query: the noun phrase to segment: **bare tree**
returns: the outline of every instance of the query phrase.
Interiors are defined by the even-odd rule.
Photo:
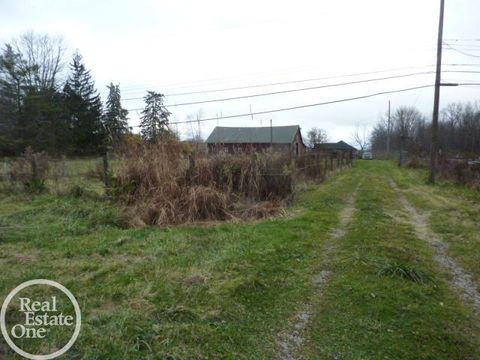
[[[393,126],[396,131],[400,136],[408,138],[412,138],[413,137],[418,124],[424,119],[423,115],[414,107],[409,107],[403,106],[398,108],[392,116]]]
[[[203,140],[201,122],[197,120],[200,120],[203,116],[203,110],[199,109],[196,114],[188,114],[186,118],[188,122],[189,120],[188,127],[188,139],[193,142],[203,142]]]
[[[60,80],[59,78],[65,66],[65,56],[66,46],[62,37],[53,37],[47,34],[37,34],[33,32],[27,32],[12,41],[15,51],[21,55],[24,61],[23,64],[27,85],[39,89],[54,89]]]
[[[312,128],[307,132],[306,143],[307,141],[307,146],[311,148],[314,148],[315,144],[319,144],[324,143],[328,141],[328,135],[326,131],[322,129],[318,128]]]
[[[201,121],[199,121],[203,116],[203,110],[199,109],[196,114],[189,114],[186,118],[189,122],[187,126],[187,141],[190,142],[195,153],[200,153],[206,151],[206,146],[204,142],[202,131]]]
[[[352,141],[361,152],[365,151],[368,147],[370,143],[368,134],[368,130],[366,126],[361,126],[357,122],[355,129],[351,135],[351,139]]]

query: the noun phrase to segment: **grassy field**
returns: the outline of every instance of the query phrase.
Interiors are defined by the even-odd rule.
[[[295,358],[320,359],[480,359],[480,327],[470,305],[463,302],[449,283],[451,275],[434,262],[432,248],[417,236],[398,200],[399,193],[388,184],[391,178],[397,182],[402,192],[419,210],[428,213],[432,229],[451,245],[449,252],[479,283],[480,221],[478,194],[446,184],[436,188],[424,186],[424,174],[419,171],[398,170],[390,162],[359,162],[354,167],[300,194],[286,216],[256,223],[235,223],[172,227],[125,228],[123,218],[113,205],[94,196],[24,195],[0,195],[0,299],[21,282],[35,278],[46,278],[60,282],[73,292],[80,303],[83,317],[82,331],[75,345],[63,358],[70,359],[279,359],[278,334],[294,326],[296,316],[307,304],[313,314],[302,331],[303,345],[296,350]],[[332,246],[332,233],[340,229],[340,215],[355,192],[353,218]],[[319,272],[327,270],[332,275],[320,289],[311,282]],[[2,340],[0,344],[0,358],[17,358]]]
[[[45,184],[49,191],[55,193],[66,193],[74,187],[81,187],[87,190],[102,194],[104,193],[104,185],[101,176],[103,169],[103,161],[101,157],[96,158],[58,159],[48,159],[48,168],[45,174],[41,174],[45,179]],[[31,164],[20,159],[10,159],[9,161],[5,160],[0,162],[0,192],[21,192],[22,188],[22,181],[10,181],[11,173],[22,178],[30,178],[32,173]],[[110,159],[109,164],[110,169],[115,169],[119,162],[114,159]],[[39,160],[39,167],[43,169],[43,163]]]

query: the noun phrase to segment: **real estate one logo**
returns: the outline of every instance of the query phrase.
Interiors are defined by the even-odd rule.
[[[0,326],[2,334],[9,346],[18,354],[26,358],[34,360],[47,360],[56,358],[67,352],[72,346],[80,333],[81,323],[81,313],[79,305],[72,293],[62,285],[55,281],[43,279],[36,279],[22,283],[10,292],[4,301],[0,313]],[[47,354],[34,354],[21,348],[18,344],[40,344],[44,343],[51,345],[56,333],[61,328],[73,334],[65,344],[54,344],[55,350]],[[32,286],[40,286],[48,288],[52,287],[62,292],[61,297],[66,297],[73,307],[65,306],[65,302],[60,302],[58,295],[49,295],[48,297],[22,296],[21,291]],[[8,306],[12,307],[11,316],[7,316]]]

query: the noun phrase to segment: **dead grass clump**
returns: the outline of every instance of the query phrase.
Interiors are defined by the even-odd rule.
[[[169,141],[163,143],[136,147],[124,154],[112,180],[111,193],[126,206],[133,224],[140,226],[144,224],[177,224],[204,221],[226,220],[235,217],[244,217],[264,218],[279,213],[280,201],[292,194],[292,172],[290,168],[291,160],[286,156],[278,154],[231,155],[221,154],[196,158],[178,141]],[[256,204],[243,208],[245,214],[238,214],[236,204],[243,201],[248,199]]]
[[[212,178],[208,167],[201,168],[200,174],[196,174],[196,167],[192,166],[188,154],[184,153],[182,144],[175,141],[147,146],[139,147],[124,156],[114,178],[112,192],[120,201],[127,205],[128,211],[135,220],[136,226],[142,223],[149,224],[176,224],[199,221],[224,220],[228,218],[228,210],[231,206],[232,202],[228,194],[218,189],[213,183],[209,186],[198,184],[196,179],[200,176],[208,179]]]
[[[183,187],[168,186],[165,189],[157,188],[158,192],[152,199],[141,198],[140,201],[136,201],[129,211],[133,215],[138,216],[144,223],[161,225],[186,223],[199,221],[225,220],[229,217],[228,210],[232,205],[227,195],[213,188],[201,186]]]
[[[476,190],[480,189],[480,161],[469,161],[465,159],[448,159],[442,163],[440,169],[440,173],[443,178],[453,181],[460,184],[468,186],[473,189]]]

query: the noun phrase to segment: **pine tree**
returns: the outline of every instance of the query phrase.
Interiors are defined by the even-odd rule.
[[[119,85],[114,85],[112,83],[106,87],[110,90],[107,99],[105,107],[106,107],[103,117],[103,123],[109,144],[115,147],[117,145],[121,142],[122,137],[129,132],[128,121],[127,114],[128,116],[128,110],[122,108],[121,103],[121,97]]]
[[[18,144],[22,141],[19,139],[20,133],[20,115],[22,106],[23,96],[22,86],[23,84],[23,74],[20,68],[20,63],[22,60],[20,54],[15,53],[11,45],[7,44],[0,55],[0,154],[5,154],[12,155],[18,151]]]
[[[161,138],[169,135],[170,133],[168,126],[169,117],[171,114],[166,108],[163,103],[164,95],[149,90],[144,98],[145,104],[146,102],[145,108],[142,112],[140,127],[141,129],[141,135],[144,140],[153,143],[157,141]]]
[[[72,63],[70,64],[71,74],[64,87],[64,91],[66,111],[70,125],[73,144],[73,151],[78,154],[91,154],[103,151],[103,147],[105,135],[102,125],[101,120],[102,105],[100,97],[95,88],[94,81],[89,71],[86,69],[81,55],[77,52],[73,57]]]
[[[21,53],[17,52],[13,46],[6,44],[0,55],[0,153],[12,155],[22,153],[28,145],[36,151],[46,150],[51,153],[58,152],[62,147],[66,126],[61,122],[62,106],[62,99],[54,85],[46,87],[31,85],[27,80],[28,74],[37,71],[38,66],[33,63],[28,65]]]

